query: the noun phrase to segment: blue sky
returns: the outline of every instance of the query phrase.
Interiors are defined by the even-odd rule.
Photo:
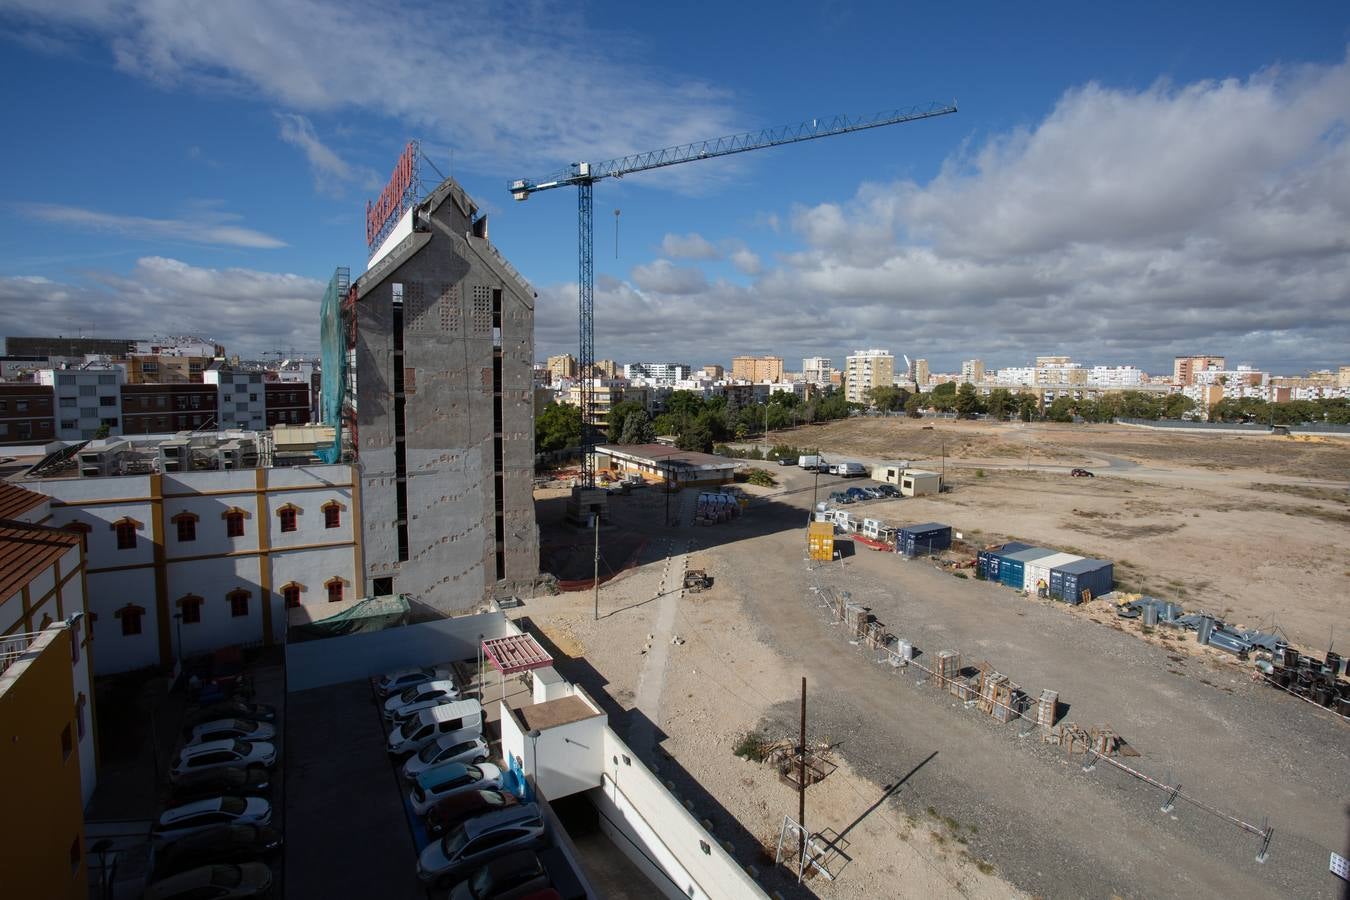
[[[504,186],[512,177],[545,175],[562,165],[821,115],[958,99],[960,114],[604,182],[596,188],[597,356],[721,363],[739,351],[840,357],[852,348],[878,346],[929,359],[936,372],[978,355],[990,366],[1022,364],[1041,352],[1168,371],[1172,354],[1207,351],[1283,371],[1350,363],[1350,13],[1344,3],[1226,3],[1223,14],[1171,4],[1013,6],[873,4],[334,4],[311,2],[182,2],[0,0],[0,82],[9,134],[0,145],[0,333],[207,334],[244,353],[317,346],[317,299],[334,265],[364,266],[363,210],[412,136],[490,212],[492,238],[540,292],[538,355],[575,348],[575,195],[561,190],[513,204]],[[622,209],[616,260],[614,208]]]

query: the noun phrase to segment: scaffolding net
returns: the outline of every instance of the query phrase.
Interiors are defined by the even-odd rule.
[[[333,426],[333,442],[330,447],[317,449],[317,454],[324,463],[339,463],[342,457],[342,417],[345,389],[345,373],[347,354],[345,330],[343,324],[342,305],[350,286],[350,270],[345,267],[337,267],[324,294],[321,310],[321,410],[323,423]]]

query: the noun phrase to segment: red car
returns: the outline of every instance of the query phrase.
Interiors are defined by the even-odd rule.
[[[498,790],[477,790],[453,795],[435,804],[426,814],[425,819],[428,830],[432,835],[442,835],[460,823],[483,813],[504,809],[515,805],[520,801],[512,794]]]
[[[1069,473],[1073,477],[1095,477],[1093,472],[1080,468],[1075,468]]]

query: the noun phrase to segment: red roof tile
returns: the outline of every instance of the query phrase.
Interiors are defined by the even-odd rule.
[[[80,545],[81,535],[59,529],[18,522],[0,520],[0,604],[6,600],[72,548]]]
[[[14,520],[24,513],[38,506],[51,498],[40,493],[34,492],[7,482],[0,482],[0,520]]]

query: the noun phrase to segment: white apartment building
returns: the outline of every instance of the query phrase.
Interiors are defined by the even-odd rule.
[[[962,361],[961,378],[961,382],[977,385],[982,384],[985,379],[985,367],[983,361],[979,359]]]
[[[177,656],[199,654],[230,645],[268,645],[285,640],[288,608],[314,606],[313,618],[322,618],[327,604],[362,599],[361,549],[355,538],[359,512],[349,465],[323,465],[286,468],[30,480],[23,487],[50,497],[50,517],[44,524],[79,532],[84,537],[88,606],[98,634],[95,673],[100,675],[168,664]]]
[[[266,398],[263,373],[258,371],[247,372],[213,367],[204,372],[204,383],[218,385],[218,399],[217,428],[224,429],[266,430]]]
[[[37,372],[39,383],[54,387],[55,401],[56,437],[61,440],[88,440],[94,438],[104,425],[114,434],[120,432],[121,387],[126,377],[125,370],[117,366],[74,369],[44,369]]]
[[[831,383],[831,376],[833,372],[832,359],[820,357],[803,358],[801,380],[815,385],[826,386]]]
[[[1006,367],[996,370],[992,379],[996,384],[1003,386],[1034,386],[1036,382],[1036,367]]]
[[[1099,386],[1118,387],[1124,389],[1136,387],[1144,383],[1145,379],[1143,371],[1131,365],[1117,366],[1094,365],[1088,373],[1088,383]]]
[[[676,382],[689,379],[692,371],[691,366],[684,364],[651,362],[653,363],[635,363],[625,364],[623,368],[625,378],[632,380],[645,380],[655,384],[672,384]]]
[[[894,386],[894,356],[890,351],[879,349],[856,350],[846,358],[846,364],[843,376],[847,401],[859,403],[867,403],[869,390],[876,386]]]

